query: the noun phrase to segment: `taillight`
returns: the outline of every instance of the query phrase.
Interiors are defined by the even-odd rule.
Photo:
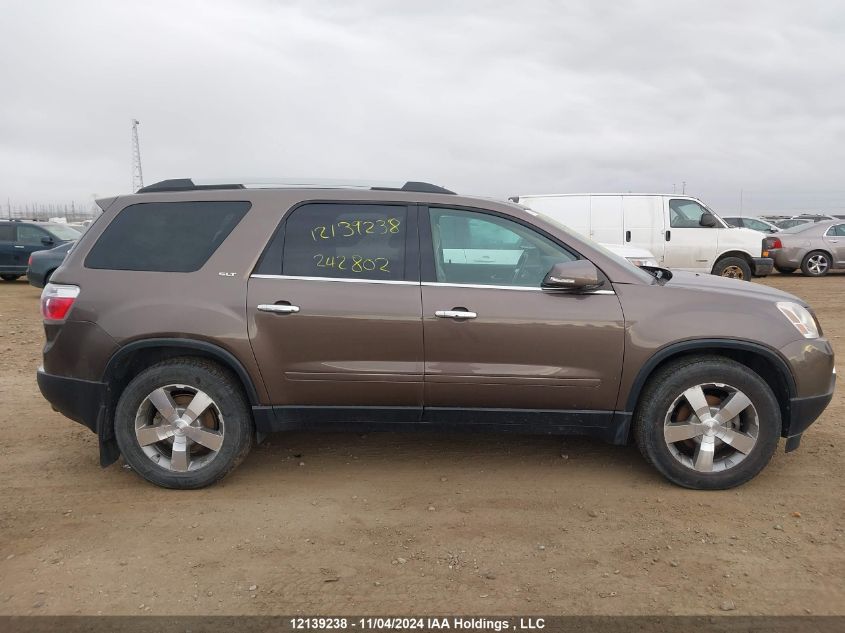
[[[44,320],[49,321],[61,321],[65,320],[68,314],[80,292],[80,287],[73,285],[54,284],[48,283],[42,292],[41,299],[41,313]]]
[[[31,267],[32,263],[32,255],[30,255],[28,259],[28,264],[27,262],[28,267]]]
[[[782,243],[780,239],[775,237],[765,237],[762,243],[762,257],[770,257],[770,250],[782,249]]]

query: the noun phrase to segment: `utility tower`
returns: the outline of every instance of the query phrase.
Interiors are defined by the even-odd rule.
[[[131,123],[132,163],[131,176],[131,188],[132,194],[144,186],[141,161],[138,132],[139,120],[132,118]]]

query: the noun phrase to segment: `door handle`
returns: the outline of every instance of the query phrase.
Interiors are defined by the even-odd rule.
[[[477,318],[477,313],[463,309],[455,309],[451,310],[441,310],[435,311],[435,316],[441,318],[451,318],[461,320]]]
[[[298,306],[286,304],[259,304],[256,308],[260,311],[282,314],[290,314],[297,313],[301,310]]]

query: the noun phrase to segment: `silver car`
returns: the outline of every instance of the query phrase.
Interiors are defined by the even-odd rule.
[[[770,250],[775,262],[775,268],[782,273],[791,273],[800,268],[804,275],[817,277],[825,275],[832,269],[845,268],[845,221],[837,220],[836,221],[812,222],[797,225],[779,232],[776,238],[768,238],[774,242]]]

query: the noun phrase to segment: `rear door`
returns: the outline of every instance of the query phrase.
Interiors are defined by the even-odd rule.
[[[13,263],[15,260],[16,232],[14,223],[0,223],[0,271],[5,270],[10,272],[13,267]]]
[[[591,197],[587,195],[564,195],[560,196],[541,196],[520,198],[520,203],[538,212],[548,216],[565,225],[572,230],[586,236],[590,236],[591,227],[590,212]]]
[[[597,242],[611,244],[623,244],[623,219],[622,196],[614,195],[591,195],[590,200],[590,237]]]
[[[620,303],[608,281],[602,290],[578,294],[546,292],[539,287],[544,276],[555,263],[577,259],[577,255],[529,226],[499,213],[478,209],[433,207],[421,215],[420,230],[423,267],[423,320],[425,349],[426,419],[463,419],[471,423],[487,420],[520,424],[530,419],[542,419],[545,423],[590,424],[593,417],[606,417],[614,405],[619,385],[624,343],[624,323]],[[486,266],[447,262],[446,254],[449,249],[513,251],[511,258]]]
[[[665,243],[665,265],[670,268],[708,273],[712,270],[718,251],[719,228],[701,226],[700,221],[702,216],[709,211],[695,200],[680,198],[666,198],[666,214],[669,219],[669,225],[664,233]]]
[[[656,258],[659,264],[663,264],[665,252],[665,243],[662,198],[658,196],[631,196],[623,196],[623,226],[625,243],[638,248],[643,248],[650,251]]]
[[[384,421],[417,421],[421,416],[423,387],[423,351],[416,206],[411,205],[331,202],[302,204],[288,213],[249,282],[247,308],[250,339],[272,402],[280,412],[305,422]]]

